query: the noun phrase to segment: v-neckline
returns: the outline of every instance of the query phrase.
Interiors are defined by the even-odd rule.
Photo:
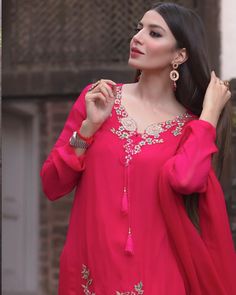
[[[173,124],[174,122],[178,122],[182,119],[189,117],[193,117],[192,116],[188,111],[188,110],[181,114],[176,116],[172,119],[160,122],[155,122],[147,125],[141,133],[138,129],[138,125],[135,119],[131,116],[129,114],[126,109],[122,103],[122,98],[123,94],[122,93],[122,89],[124,84],[121,84],[117,86],[116,99],[117,99],[116,103],[118,102],[119,105],[122,110],[121,115],[124,118],[129,118],[129,120],[131,120],[135,126],[135,133],[141,136],[145,135],[148,129],[149,128],[153,126],[153,127],[160,128],[163,126],[165,126],[167,124]]]

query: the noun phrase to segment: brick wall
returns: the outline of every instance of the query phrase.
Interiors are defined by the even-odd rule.
[[[60,254],[66,237],[69,215],[73,198],[72,194],[64,197],[54,202],[49,201],[41,192],[40,205],[40,283],[43,294],[52,295],[57,294],[58,282],[59,260]],[[62,101],[46,99],[45,102],[41,101],[39,106],[40,110],[40,132],[41,136],[40,140],[41,152],[41,164],[45,160],[61,131],[66,119],[73,102],[67,98]]]

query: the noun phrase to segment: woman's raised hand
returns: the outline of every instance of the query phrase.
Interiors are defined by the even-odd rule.
[[[103,79],[93,84],[86,94],[85,97],[86,108],[87,118],[83,121],[81,130],[83,134],[88,136],[93,134],[99,129],[106,119],[110,116],[115,100],[116,88],[116,84],[113,80]]]
[[[114,104],[115,99],[116,83],[111,80],[103,79],[92,85],[91,91],[90,89],[85,96],[86,107],[87,115],[87,120],[88,120],[92,123],[98,125],[102,125],[103,123],[108,117],[111,114],[112,108]]]
[[[203,103],[203,109],[200,118],[201,119],[208,121],[214,125],[216,127],[220,115],[225,105],[231,97],[231,93],[229,89],[229,82],[227,81],[223,81],[221,80],[216,76],[214,71],[212,71],[211,74],[211,79],[206,91]]]

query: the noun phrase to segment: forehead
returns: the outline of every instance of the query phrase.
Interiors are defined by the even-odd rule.
[[[170,32],[169,28],[167,24],[163,18],[157,11],[153,10],[148,10],[143,16],[140,21],[141,23],[142,21],[143,25],[148,25],[152,24],[161,26],[162,27],[168,32]]]

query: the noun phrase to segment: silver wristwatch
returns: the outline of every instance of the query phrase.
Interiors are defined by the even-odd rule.
[[[89,147],[89,144],[85,141],[79,137],[77,131],[74,131],[70,139],[69,138],[69,142],[72,147],[86,149]]]

